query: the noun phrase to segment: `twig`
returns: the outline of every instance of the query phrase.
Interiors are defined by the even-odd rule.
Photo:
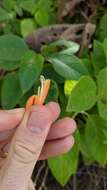
[[[60,23],[66,15],[67,16],[69,13],[73,14],[76,6],[82,2],[86,0],[67,0],[69,1],[63,0],[64,1],[60,0],[59,0],[59,4],[58,15],[58,19]]]
[[[96,25],[91,23],[87,23],[84,30],[81,44],[81,47],[78,55],[81,56],[82,53],[85,48],[87,48],[91,41],[94,34],[96,30]]]
[[[0,0],[0,6],[2,6],[3,2],[3,0]]]
[[[87,22],[90,22],[90,18],[80,9],[79,9],[81,14]]]
[[[73,179],[73,190],[77,190],[76,185],[76,176],[74,174]]]
[[[107,178],[106,181],[104,178],[103,180],[104,186],[104,190],[107,190]]]
[[[47,188],[45,184],[46,184],[46,180],[48,175],[49,170],[47,166],[43,179],[43,180],[39,189],[40,190],[45,189],[43,190],[47,190]]]
[[[41,174],[41,173],[45,166],[45,160],[40,167],[34,181],[35,188],[37,183],[37,182]]]
[[[1,69],[0,70],[0,77],[3,77],[5,74],[7,72]]]

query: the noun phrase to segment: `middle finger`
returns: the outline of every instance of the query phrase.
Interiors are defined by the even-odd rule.
[[[63,119],[60,119],[53,124],[48,135],[47,140],[51,140],[63,138],[69,135],[72,135],[75,131],[77,127],[76,126],[76,122],[72,119],[68,117],[67,117]]]

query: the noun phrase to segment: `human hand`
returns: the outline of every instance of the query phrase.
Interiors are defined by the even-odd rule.
[[[52,125],[48,135],[47,139],[43,148],[40,156],[39,159],[42,160],[65,153],[66,152],[72,147],[71,140],[72,136],[71,138],[72,133],[74,133],[76,126],[75,122],[73,119],[66,117],[66,118],[58,120]],[[23,117],[24,113],[25,110],[23,108],[19,108],[17,109],[10,110],[8,111],[0,110],[0,142],[2,141],[3,142],[4,140],[4,144],[2,143],[2,144],[0,143],[0,147],[1,149],[3,145],[4,146],[4,150],[8,151],[9,145],[13,136],[15,132],[17,127],[21,121]],[[50,107],[50,109],[53,109],[53,104],[52,102],[48,104],[48,107]],[[59,114],[60,114],[60,110],[59,106],[55,109],[57,109]],[[7,144],[6,148],[5,149],[5,144]],[[8,139],[8,144],[7,142]],[[1,162],[0,164],[1,166]]]
[[[22,121],[16,131],[12,140],[8,157],[5,162],[5,164],[2,168],[1,170],[2,182],[2,189],[12,190],[13,189],[19,189],[26,190],[28,189],[27,185],[34,167],[35,163],[39,158],[43,159],[45,158],[63,153],[69,150],[72,146],[74,142],[73,137],[71,137],[71,134],[75,131],[76,127],[75,123],[72,119],[68,118],[67,118],[57,121],[55,120],[58,118],[60,111],[58,104],[52,102],[45,106],[35,106],[31,108],[31,111],[27,111],[24,115],[24,117]],[[19,116],[16,117],[18,118],[14,120],[18,125]],[[7,124],[5,124],[5,130],[9,128]],[[21,115],[20,113],[20,118],[21,118],[23,114]],[[29,129],[32,128],[33,132]],[[18,180],[14,181],[14,178]],[[3,131],[3,126],[2,129]]]

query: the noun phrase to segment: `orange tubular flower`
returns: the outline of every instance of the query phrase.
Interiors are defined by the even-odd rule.
[[[26,104],[26,110],[30,109],[32,105],[43,105],[48,94],[50,86],[51,80],[47,79],[44,78],[44,76],[40,76],[41,86],[42,87],[38,87],[38,94],[36,95],[32,95],[28,100]]]

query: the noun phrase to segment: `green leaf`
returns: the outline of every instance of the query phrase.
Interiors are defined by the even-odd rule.
[[[107,103],[102,101],[98,101],[98,111],[100,116],[106,120],[107,120]]]
[[[12,30],[13,32],[20,36],[21,35],[20,26],[20,20],[18,19],[16,19],[14,23],[13,24],[12,26],[11,24]],[[14,28],[13,29],[13,27],[14,27]]]
[[[3,6],[6,10],[10,11],[14,8],[15,2],[14,0],[3,0]]]
[[[79,150],[80,150],[84,160],[85,164],[91,165],[89,164],[91,164],[95,161],[91,153],[90,152],[88,146],[87,148],[87,144],[85,136],[85,130],[84,130],[86,126],[80,130],[79,133],[80,136],[78,144],[79,144]]]
[[[70,97],[69,96],[71,93],[73,89],[78,82],[79,81],[73,80],[65,80],[64,87],[64,92],[66,97]]]
[[[67,111],[70,112],[70,111],[79,112],[85,111],[90,109],[95,105],[96,101],[96,85],[92,78],[87,76],[82,77],[80,80],[79,80],[77,84],[73,89],[69,98],[67,107]]]
[[[21,20],[21,33],[23,37],[25,37],[29,35],[31,33],[37,28],[36,24],[33,19],[28,18],[26,19]]]
[[[104,51],[104,49],[102,43],[100,43],[100,42],[95,40],[94,43],[94,47],[92,55],[92,60],[93,66],[96,72],[97,73],[106,66],[106,57]]]
[[[9,48],[12,46],[15,48],[20,48],[24,49],[28,48],[26,44],[23,39],[13,34],[7,34],[9,35],[4,35],[0,36],[0,48],[5,48],[7,44],[8,49]]]
[[[12,73],[14,74],[9,74],[5,77],[2,85],[1,94],[1,100],[2,108],[7,109],[11,109],[15,107],[18,103],[22,95],[22,92],[20,86],[18,75],[17,73]]]
[[[63,48],[63,50],[60,50],[60,53],[64,54],[68,54],[69,55],[77,53],[79,51],[80,45],[74,42],[65,40],[60,40],[56,41],[48,45],[44,45],[42,48],[42,53],[46,56],[48,56],[52,53],[58,52],[60,48],[64,47]]]
[[[31,90],[27,92],[27,93],[22,96],[19,102],[20,107],[25,107],[26,105],[26,103],[29,97],[35,94],[34,93],[33,89],[32,88]]]
[[[21,0],[19,3],[20,7],[24,9],[23,10],[27,11],[32,14],[33,14],[35,10],[36,0]]]
[[[45,78],[48,78],[53,80],[57,82],[58,83],[64,83],[64,81],[65,79],[56,73],[52,66],[52,64],[45,64],[42,72],[42,76],[43,74]]]
[[[9,12],[11,13],[8,12],[4,9],[0,7],[0,22],[11,20],[13,19],[15,15],[14,12]]]
[[[4,47],[6,48],[0,48],[0,60],[3,61],[19,61],[21,58],[23,54],[24,52],[25,54],[25,48],[24,50],[22,49],[23,52],[20,51],[22,50],[17,48],[16,50],[14,47],[9,48],[11,49]]]
[[[21,88],[24,93],[28,91],[34,84],[36,80],[37,80],[39,76],[42,71],[43,67],[44,59],[40,54],[36,54],[32,51],[27,51],[22,60],[22,64],[20,69],[19,72],[19,76]]]
[[[12,34],[8,34],[10,35],[6,35],[0,36],[0,60],[13,61],[17,61],[21,59],[26,50],[28,50],[28,47],[24,41],[24,40],[17,36]]]
[[[103,44],[104,51],[106,56],[106,63],[107,61],[107,38],[105,38]]]
[[[20,8],[20,2],[22,1],[18,0],[16,1],[15,2],[14,11],[16,12],[18,16],[22,17],[23,15],[23,10],[21,6]]]
[[[66,154],[61,156],[49,159],[48,160],[48,165],[53,175],[62,186],[64,186],[68,181],[71,176],[71,175],[75,174],[78,166],[78,159],[79,153],[77,144],[75,144],[73,148]]]
[[[107,14],[105,14],[102,18],[100,24],[100,35],[102,40],[107,37]]]
[[[20,61],[4,61],[0,60],[0,69],[1,69],[5,70],[10,71],[14,69],[17,69],[20,65]]]
[[[87,69],[86,69],[85,65],[83,65],[81,60],[74,55],[73,54],[69,55],[65,54],[57,53],[55,54],[53,54],[47,58],[49,62],[51,62],[55,71],[60,75],[66,79],[77,80],[83,75],[87,75],[88,73]]]
[[[77,53],[79,51],[80,47],[80,45],[75,42],[64,40],[60,40],[56,42],[56,45],[62,46],[66,47],[66,49],[61,51],[60,53],[64,54],[68,54],[68,55]]]
[[[51,80],[51,84],[50,89],[48,95],[46,99],[46,103],[53,101],[56,101],[57,103],[58,99],[59,91],[57,83],[55,81]]]
[[[49,15],[47,11],[41,7],[36,13],[34,17],[35,17],[36,22],[41,26],[43,26],[48,25],[49,21]]]
[[[64,117],[69,115],[69,114],[68,112],[66,116],[66,108],[68,100],[69,99],[65,96],[64,89],[64,84],[60,84],[59,87],[59,100],[61,108],[61,117]],[[69,113],[71,114],[71,112]],[[71,115],[69,116],[71,117]]]
[[[37,0],[35,6],[36,4],[35,10],[36,14],[35,12],[35,18],[37,23],[41,26],[52,24],[56,23],[56,17],[57,17],[56,13],[55,9],[56,11],[56,3],[52,0],[46,0],[48,1],[42,0]]]
[[[6,22],[4,29],[3,27],[4,34],[10,34],[12,32],[13,28],[13,27],[9,21],[7,24]]]
[[[82,63],[84,64],[88,71],[90,76],[94,76],[93,64],[92,66],[91,61],[88,57],[86,58],[82,58]]]
[[[103,69],[102,69],[99,74],[98,77],[97,81],[98,85],[98,99],[100,100],[107,101],[107,67]]]
[[[87,143],[87,147],[88,147],[90,151],[93,156],[94,159],[102,165],[100,166],[105,166],[107,162],[107,121],[106,121],[97,115],[93,115],[88,118],[87,125],[85,133]]]
[[[48,11],[49,13],[50,9],[53,9],[54,3],[54,1],[52,0],[46,0],[48,1],[42,0],[36,0],[37,4],[36,3],[36,8],[37,10],[41,8],[42,6],[46,11],[47,9],[47,13]]]
[[[11,70],[19,67],[20,65],[20,61],[23,55],[28,49],[28,48],[25,42],[24,41],[24,40],[17,36],[10,34],[11,35],[6,35],[0,36],[0,69]]]

